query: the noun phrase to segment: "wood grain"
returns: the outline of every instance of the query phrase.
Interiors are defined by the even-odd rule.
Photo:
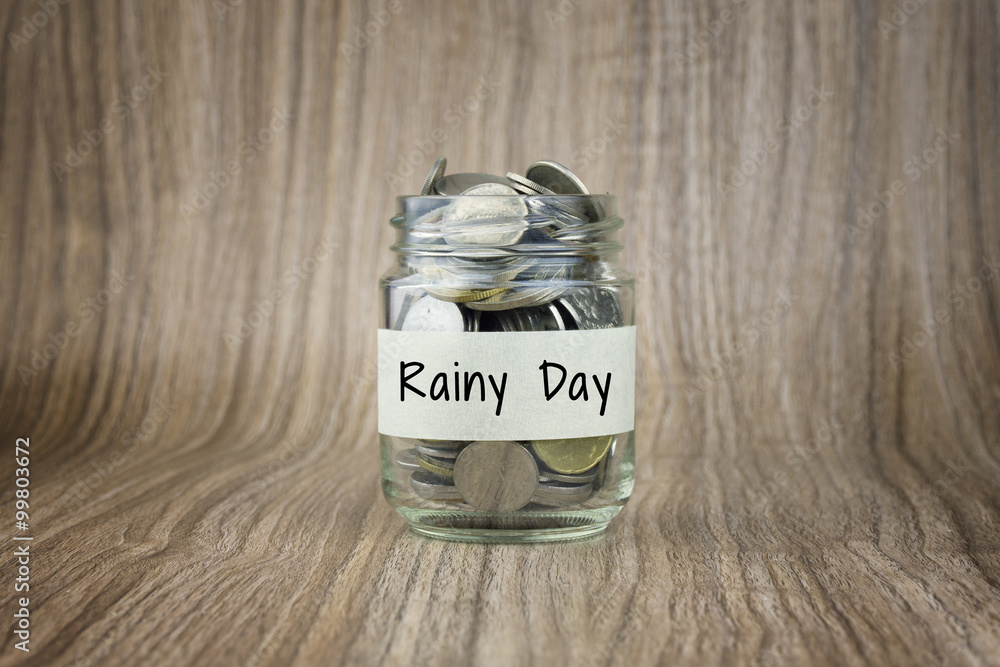
[[[38,19],[36,3],[4,3],[0,79],[0,423],[4,550],[0,581],[3,664],[73,665],[554,664],[1000,664],[1000,136],[1000,12],[994,2],[555,2],[418,3],[290,2],[100,2],[71,2]],[[377,277],[390,263],[392,197],[416,190],[437,154],[448,155],[450,171],[516,172],[540,157],[565,161],[595,190],[620,195],[627,263],[638,278],[639,349],[636,494],[602,539],[546,546],[456,545],[415,537],[380,497],[375,430],[374,353]],[[31,438],[31,653],[14,647],[14,441]]]

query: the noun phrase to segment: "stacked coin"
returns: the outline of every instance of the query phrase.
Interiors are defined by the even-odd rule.
[[[612,229],[617,224],[595,200],[581,196],[590,194],[580,179],[567,168],[549,159],[533,163],[522,176],[510,171],[504,176],[476,173],[446,175],[446,159],[437,159],[422,187],[421,198],[408,198],[406,217],[415,221],[406,227],[409,237],[427,245],[426,262],[414,262],[414,274],[394,282],[389,305],[389,325],[403,331],[502,332],[578,330],[621,327],[626,323],[617,289],[574,276],[575,267],[591,267],[595,259],[584,244],[603,228]],[[410,473],[410,485],[416,494],[428,500],[459,502],[481,511],[510,512],[525,508],[548,509],[582,504],[600,490],[607,461],[614,456],[615,436],[556,440],[471,442],[408,440],[396,457],[397,467]]]
[[[594,495],[600,486],[599,475],[607,459],[613,456],[614,436],[559,440],[539,440],[528,442],[494,441],[468,442],[451,441],[409,440],[410,448],[400,451],[396,457],[396,466],[411,473],[410,484],[416,494],[428,500],[459,501],[481,511],[510,512],[524,508],[531,503],[543,507],[562,507],[582,503]]]

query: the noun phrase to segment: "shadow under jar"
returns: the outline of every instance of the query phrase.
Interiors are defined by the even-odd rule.
[[[465,195],[399,197],[397,215],[390,221],[397,231],[394,266],[380,280],[382,307],[378,344],[378,390],[382,488],[388,501],[418,533],[455,541],[530,542],[577,538],[601,533],[630,497],[634,475],[634,280],[618,263],[617,231],[622,225],[614,195],[510,196]]]

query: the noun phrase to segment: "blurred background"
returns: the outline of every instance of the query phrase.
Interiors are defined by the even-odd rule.
[[[182,560],[208,543],[221,563],[237,551],[259,555],[229,562],[266,579],[260,560],[286,522],[321,538],[334,519],[344,547],[363,534],[397,535],[405,529],[379,497],[375,417],[377,278],[389,265],[394,197],[417,192],[437,155],[448,156],[448,171],[520,172],[537,159],[554,159],[572,168],[593,192],[619,195],[625,263],[638,278],[637,496],[620,519],[623,527],[668,521],[677,540],[697,533],[706,512],[780,524],[780,539],[849,532],[860,506],[919,520],[950,515],[970,545],[989,543],[1000,476],[1000,179],[998,7],[994,2],[543,1],[454,3],[410,0],[358,2],[3,2],[0,75],[0,438],[31,437],[39,517],[57,563],[82,558],[111,596],[141,589],[144,570],[129,566],[152,540]],[[39,631],[55,656],[70,655],[91,640],[55,639],[70,620]],[[942,492],[947,507],[917,503],[950,466],[964,472]],[[40,595],[51,605],[76,605],[55,587]],[[837,520],[787,518],[835,507]],[[995,544],[981,567],[997,576]]]

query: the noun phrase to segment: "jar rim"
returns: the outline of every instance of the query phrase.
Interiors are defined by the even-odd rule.
[[[481,202],[489,203],[522,202],[527,206],[536,205],[550,205],[560,208],[580,208],[595,207],[599,210],[611,213],[609,217],[617,216],[617,196],[609,193],[603,194],[567,195],[431,195],[401,195],[396,197],[397,213],[390,220],[390,224],[397,227],[410,226],[417,223],[421,213],[428,211],[433,204],[435,208],[442,208],[456,201]],[[590,220],[583,224],[591,224],[599,220]]]
[[[415,255],[494,256],[509,254],[555,255],[609,253],[622,249],[615,236],[624,223],[617,210],[617,196],[610,194],[589,195],[460,195],[456,196],[426,195],[396,197],[399,211],[390,221],[397,233],[397,240],[391,249],[398,253]]]

